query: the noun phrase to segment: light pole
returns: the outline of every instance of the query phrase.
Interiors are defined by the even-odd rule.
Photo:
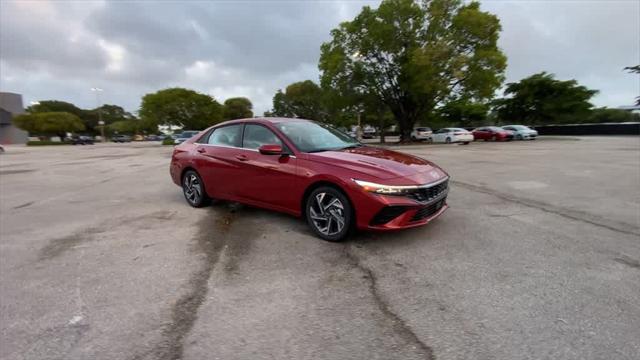
[[[92,87],[90,91],[95,92],[96,96],[97,106],[99,119],[98,124],[100,126],[101,130],[101,134],[102,142],[106,142],[104,127],[104,122],[102,119],[101,101],[100,96],[101,92],[103,92],[103,89],[96,87]]]
[[[357,126],[356,137],[358,141],[362,141],[363,135],[363,131],[361,121],[361,104],[356,105],[357,113]],[[359,51],[354,51],[356,52],[352,53],[350,57],[353,62],[357,62],[361,60],[363,56],[361,55]]]

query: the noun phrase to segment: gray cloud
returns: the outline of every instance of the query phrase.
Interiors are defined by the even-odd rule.
[[[321,43],[329,39],[331,29],[356,15],[363,5],[377,6],[378,1],[317,1],[309,2],[277,1],[201,2],[22,2],[1,1],[0,6],[0,89],[23,93],[26,100],[47,99],[67,100],[84,107],[95,107],[95,100],[88,88],[99,86],[105,89],[103,96],[105,102],[120,104],[130,110],[137,110],[141,96],[148,92],[171,86],[183,86],[211,94],[220,101],[233,96],[247,96],[252,99],[258,114],[269,109],[274,91],[294,81],[318,78],[317,62]],[[596,105],[615,106],[630,103],[640,91],[637,77],[622,72],[622,67],[640,63],[640,5],[637,1],[560,2],[486,1],[481,7],[500,16],[504,30],[499,43],[509,58],[507,81],[514,81],[542,70],[554,73],[561,79],[575,78],[581,83],[602,91],[595,100]]]

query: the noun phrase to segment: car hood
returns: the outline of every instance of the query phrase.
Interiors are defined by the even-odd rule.
[[[381,179],[391,179],[401,177],[408,177],[414,179],[425,179],[425,182],[434,181],[448,175],[436,165],[431,162],[415,156],[386,149],[376,147],[364,146],[362,147],[344,150],[328,151],[307,154],[311,160],[355,171]],[[413,176],[421,173],[429,173],[428,180],[423,176]]]

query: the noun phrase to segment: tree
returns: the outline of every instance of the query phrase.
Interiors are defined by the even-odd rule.
[[[76,116],[80,117],[83,111],[83,110],[71,103],[55,100],[42,100],[26,108],[26,111],[33,114],[36,113],[59,112],[64,112],[76,115]]]
[[[168,88],[151,94],[147,94],[143,97],[141,107],[139,113],[143,121],[152,123],[158,125],[173,125],[192,130],[200,130],[217,123],[222,120],[222,106],[209,95],[199,93],[192,90],[181,88]]]
[[[73,114],[65,112],[41,112],[39,113],[29,114],[29,113],[16,116],[13,120],[14,124],[20,128],[34,135],[40,135],[49,136],[58,135],[62,141],[68,132],[76,132],[83,131],[85,127],[80,118]]]
[[[583,122],[589,117],[592,104],[588,101],[598,92],[580,85],[574,80],[562,81],[554,79],[554,75],[544,72],[533,75],[518,82],[507,84],[505,91],[506,98],[495,100],[497,116],[500,121],[524,123],[530,125],[573,123]]]
[[[331,32],[332,40],[322,45],[319,66],[321,72],[321,84],[323,88],[333,88],[338,91],[372,95],[387,106],[393,114],[400,128],[402,140],[408,141],[414,125],[418,120],[429,116],[438,105],[450,100],[465,98],[478,102],[492,97],[495,90],[502,84],[506,58],[496,45],[501,27],[498,17],[481,10],[477,1],[465,4],[460,0],[426,0],[420,3],[410,0],[384,0],[376,10],[366,6],[353,21],[343,23]]]
[[[123,121],[136,120],[135,116],[118,105],[104,104],[98,108],[87,110],[82,110],[82,112],[79,116],[83,121],[88,131],[97,134],[100,132],[99,121],[101,117],[106,127],[113,123]]]
[[[71,103],[55,100],[43,100],[36,104],[30,106],[26,109],[28,113],[59,112],[65,112],[73,114],[79,117],[84,124],[87,132],[95,134],[99,134],[99,111],[103,120],[107,126],[113,122],[134,119],[136,117],[119,106],[107,104],[102,105],[98,108],[88,110],[80,108]]]
[[[273,99],[273,110],[270,112],[275,116],[301,118],[312,120],[323,121],[327,119],[327,112],[323,103],[324,97],[323,90],[317,84],[310,80],[306,80],[299,82],[293,83],[287,86],[284,92],[278,90]]]
[[[629,71],[631,73],[640,74],[640,65],[635,65],[637,66],[633,66],[625,67],[624,69]],[[640,96],[636,97],[636,105],[639,106],[640,106]]]
[[[253,117],[252,107],[252,103],[248,98],[244,97],[228,98],[224,103],[223,118],[226,120],[246,118],[250,118]]]
[[[487,117],[489,110],[489,105],[483,103],[471,102],[465,99],[459,99],[448,102],[437,111],[439,117],[446,126],[467,127],[473,127],[480,126],[486,123]]]
[[[586,119],[588,123],[612,123],[631,122],[635,122],[640,121],[640,115],[632,113],[631,112],[618,109],[598,108],[593,110],[587,119]]]

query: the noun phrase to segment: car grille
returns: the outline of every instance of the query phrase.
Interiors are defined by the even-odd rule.
[[[414,215],[411,220],[412,222],[417,221],[419,221],[431,216],[437,212],[444,206],[446,202],[446,198],[444,198],[428,206],[419,209]]]
[[[382,225],[388,223],[402,214],[408,209],[404,206],[387,206],[378,212],[370,222],[371,225]]]
[[[448,180],[447,180],[439,184],[426,188],[421,188],[414,191],[406,195],[419,202],[423,203],[431,201],[439,197],[447,192],[448,188]]]

